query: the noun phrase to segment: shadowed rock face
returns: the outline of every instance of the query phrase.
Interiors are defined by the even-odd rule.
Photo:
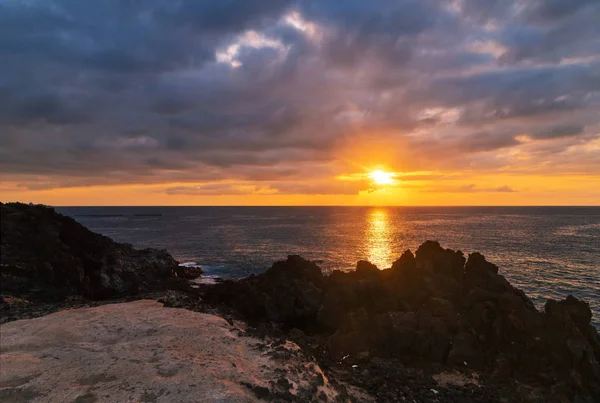
[[[145,249],[136,251],[131,245],[117,243],[108,238],[90,231],[71,218],[57,213],[51,208],[39,205],[35,206],[17,203],[1,204],[1,291],[3,297],[15,297],[34,302],[54,302],[75,295],[93,299],[103,299],[117,296],[130,295],[162,288],[176,277],[190,277],[197,273],[185,272],[166,250]]]
[[[210,288],[204,296],[210,301],[228,304],[252,321],[266,320],[279,323],[286,329],[294,328],[323,335],[328,353],[334,360],[350,354],[400,358],[407,363],[426,363],[475,368],[497,379],[514,378],[549,389],[554,396],[578,396],[589,402],[600,395],[600,338],[591,324],[591,312],[587,303],[570,296],[563,301],[548,301],[545,312],[539,312],[523,292],[513,287],[498,271],[498,267],[488,261],[479,253],[470,254],[467,261],[461,252],[442,248],[437,242],[427,241],[413,254],[408,250],[387,270],[377,270],[368,262],[359,262],[356,271],[345,273],[337,271],[325,277],[316,265],[297,256],[291,256],[285,261],[276,263],[265,274],[238,281],[228,281]]]

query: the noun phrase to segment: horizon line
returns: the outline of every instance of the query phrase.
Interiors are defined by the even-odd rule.
[[[48,205],[46,206],[59,208],[66,207],[225,207],[229,208],[234,207],[311,207],[339,207],[362,208],[368,207],[371,208],[446,208],[452,207],[465,208],[479,208],[488,207],[499,208],[514,207],[518,208],[527,207],[572,207],[595,208],[600,208],[600,205],[562,205],[556,204],[558,205]]]

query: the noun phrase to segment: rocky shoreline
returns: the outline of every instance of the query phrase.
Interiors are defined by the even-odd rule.
[[[358,262],[355,272],[335,272],[325,277],[318,266],[295,255],[276,263],[264,274],[237,281],[227,281],[202,289],[199,297],[193,296],[166,303],[198,310],[199,305],[227,307],[235,315],[267,333],[279,332],[280,336],[292,340],[315,356],[324,370],[333,377],[360,388],[381,401],[467,401],[596,402],[600,393],[600,338],[591,323],[591,312],[588,304],[571,296],[561,301],[548,300],[543,312],[538,311],[523,292],[513,287],[483,255],[474,252],[466,259],[461,252],[442,248],[437,242],[427,241],[413,254],[407,250],[391,269],[380,270],[368,262]],[[441,388],[443,378],[451,379]]]
[[[120,298],[136,298],[168,289],[189,289],[188,280],[200,276],[201,269],[181,267],[166,250],[147,249],[138,250],[127,244],[116,243],[109,238],[92,232],[71,218],[57,213],[51,208],[41,205],[28,205],[20,203],[1,204],[0,306],[1,321],[5,321],[31,314],[49,312],[71,305],[77,306],[90,301],[99,301]]]
[[[200,272],[180,267],[167,251],[148,250],[140,251],[91,232],[68,217],[63,216],[46,207],[11,203],[2,205],[2,239],[0,323],[40,316],[63,310],[118,303],[145,298],[159,301],[166,307],[181,308],[223,317],[230,325],[242,327],[249,338],[277,340],[284,345],[289,339],[298,346],[304,360],[318,363],[335,391],[337,401],[542,402],[597,402],[600,395],[600,337],[591,323],[592,315],[588,304],[570,296],[561,301],[548,300],[543,311],[538,311],[524,293],[511,285],[483,255],[474,252],[466,258],[462,252],[442,248],[437,242],[427,241],[414,253],[406,250],[390,269],[381,270],[369,262],[359,261],[354,272],[334,272],[326,277],[317,264],[295,255],[276,263],[263,274],[240,280],[190,286],[187,280],[199,276]],[[255,398],[273,401],[324,401],[322,394],[295,396],[290,381],[283,379],[256,390]]]

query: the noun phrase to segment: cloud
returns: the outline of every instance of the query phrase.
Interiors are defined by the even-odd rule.
[[[526,14],[527,18],[541,22],[547,22],[567,17],[584,10],[589,6],[594,4],[594,0],[573,0],[569,1],[563,0],[548,0],[542,1],[532,2],[527,9]]]
[[[237,195],[261,195],[278,193],[277,191],[267,186],[261,186],[241,184],[227,184],[213,183],[215,184],[210,184],[195,186],[184,186],[170,187],[164,190],[166,194],[173,195],[182,195],[205,196]]]
[[[534,1],[523,6],[517,1],[490,1],[384,0],[379,2],[323,0],[235,0],[219,1],[189,0],[130,2],[52,0],[23,2],[5,0],[0,7],[0,180],[22,182],[28,189],[132,183],[197,183],[226,181],[256,184],[255,192],[266,187],[281,194],[355,194],[366,187],[334,187],[328,179],[347,172],[347,156],[341,153],[359,138],[366,144],[385,140],[389,160],[406,171],[453,170],[535,169],[540,161],[564,171],[589,170],[598,155],[594,143],[600,122],[600,54],[599,33],[600,2],[581,0]],[[213,192],[242,190],[198,187],[171,191]],[[526,159],[509,157],[527,152]],[[527,135],[532,144],[520,140]],[[364,161],[353,161],[355,169]]]
[[[502,186],[501,186],[495,189],[496,192],[515,192],[517,191],[513,189],[506,185]]]
[[[564,124],[556,126],[553,127],[545,128],[533,134],[533,137],[537,139],[552,139],[570,137],[576,136],[582,134],[586,128],[582,125],[578,124]]]
[[[487,188],[485,187],[479,187],[475,184],[468,184],[470,185],[458,186],[443,186],[428,188],[424,190],[428,192],[441,193],[493,193],[497,192],[502,193],[511,193],[517,191],[507,185],[505,185],[498,187]]]
[[[248,182],[232,183],[214,183],[192,186],[183,186],[169,187],[164,190],[165,194],[172,195],[205,196],[226,195],[336,195],[356,195],[361,191],[368,190],[369,186],[365,181],[349,183],[348,182],[328,181],[323,181],[325,180],[308,183],[300,181],[294,182],[278,182],[268,185],[253,184]]]
[[[482,132],[463,138],[460,143],[461,148],[469,152],[491,151],[499,149],[505,148],[519,144],[519,142],[512,133],[494,133]]]

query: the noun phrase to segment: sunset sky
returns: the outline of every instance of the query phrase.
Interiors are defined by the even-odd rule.
[[[149,0],[145,1],[71,0],[0,0],[0,200],[72,205],[600,205],[600,2],[596,0],[305,0]]]

